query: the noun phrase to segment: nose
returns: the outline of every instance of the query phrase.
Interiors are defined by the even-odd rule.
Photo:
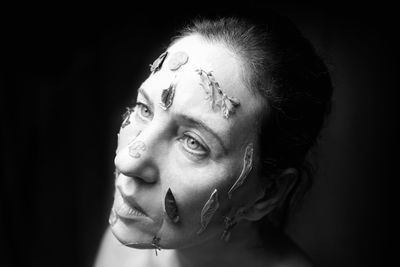
[[[157,183],[159,176],[159,165],[157,162],[160,155],[161,142],[159,133],[150,127],[143,131],[135,138],[125,146],[118,150],[115,157],[114,162],[117,170],[125,176],[139,179],[147,183]]]

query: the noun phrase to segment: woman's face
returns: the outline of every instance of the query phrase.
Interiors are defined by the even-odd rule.
[[[253,170],[242,186],[234,192],[232,199],[228,199],[228,192],[242,171],[244,153],[248,144],[254,143],[254,162],[257,163],[257,122],[262,104],[261,100],[247,89],[242,81],[243,69],[238,57],[220,44],[210,44],[198,36],[189,36],[180,40],[170,47],[160,70],[153,72],[141,86],[138,93],[137,104],[119,133],[118,146],[115,159],[116,173],[116,187],[111,219],[111,229],[115,236],[124,244],[138,248],[151,248],[154,237],[158,239],[157,244],[163,248],[178,248],[192,245],[222,234],[224,227],[224,217],[229,215],[233,208],[244,204],[251,199],[259,188],[257,176],[257,166],[253,166]],[[227,119],[220,108],[212,108],[198,69],[208,72],[212,71],[213,76],[226,96],[233,97],[240,101],[240,105]],[[202,209],[215,189],[217,189],[219,206],[205,230],[200,234]],[[179,221],[175,222],[168,217],[165,208],[165,197],[169,188],[173,194],[178,211]],[[162,92],[172,84],[176,86],[171,106],[167,108],[160,106]],[[189,59],[171,69],[176,52],[185,52]]]

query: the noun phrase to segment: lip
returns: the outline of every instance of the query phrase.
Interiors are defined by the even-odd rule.
[[[122,218],[129,219],[136,219],[142,217],[148,217],[148,216],[132,197],[127,196],[122,193],[121,190],[117,189],[117,192],[115,204],[113,208],[117,215]]]

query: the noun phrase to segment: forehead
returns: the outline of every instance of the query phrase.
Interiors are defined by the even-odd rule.
[[[256,125],[255,118],[259,117],[263,101],[250,90],[245,85],[242,78],[244,74],[243,65],[239,57],[225,46],[221,43],[209,42],[197,35],[192,35],[179,40],[169,47],[167,56],[161,70],[150,76],[143,84],[143,88],[150,91],[151,90],[155,97],[161,92],[162,88],[166,88],[175,77],[177,82],[175,97],[171,109],[171,113],[184,114],[206,121],[228,142],[233,138],[236,140],[249,138],[250,129],[255,129]],[[210,101],[205,99],[206,95],[204,88],[200,84],[201,80],[199,75],[196,70],[201,69],[207,72],[211,71],[223,92],[230,97],[234,97],[240,101],[240,105],[234,114],[230,115],[228,119],[224,117],[221,110],[212,110],[210,106]],[[168,61],[175,52],[185,52],[189,57],[188,62],[175,71],[171,71],[168,67]]]

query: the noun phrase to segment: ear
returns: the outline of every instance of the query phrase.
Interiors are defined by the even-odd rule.
[[[294,187],[297,181],[298,177],[298,171],[293,168],[288,168],[282,172],[279,176],[275,178],[275,185],[270,190],[265,187],[260,192],[256,200],[245,207],[238,209],[239,215],[241,219],[252,221],[257,221],[264,217],[276,208],[282,205],[287,197]]]

